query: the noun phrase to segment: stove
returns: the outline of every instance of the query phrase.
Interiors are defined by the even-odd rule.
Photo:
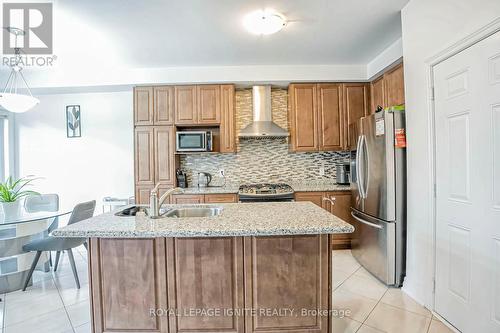
[[[282,183],[273,184],[265,183],[260,184],[256,184],[240,185],[238,194],[240,202],[259,202],[282,201],[293,201],[294,197],[294,190],[290,185]]]

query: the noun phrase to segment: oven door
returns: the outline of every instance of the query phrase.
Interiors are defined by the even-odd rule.
[[[176,133],[176,149],[178,152],[201,151],[207,151],[207,133],[203,131],[180,131]]]

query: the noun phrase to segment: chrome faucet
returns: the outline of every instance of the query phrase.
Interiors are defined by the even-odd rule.
[[[160,214],[159,211],[161,206],[169,196],[177,192],[182,193],[184,193],[182,189],[178,187],[169,189],[159,198],[158,197],[158,191],[160,184],[158,183],[150,193],[150,202],[149,217],[154,219],[156,218],[160,218]]]

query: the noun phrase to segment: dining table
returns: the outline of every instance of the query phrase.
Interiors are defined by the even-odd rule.
[[[20,204],[16,210],[11,210],[4,212],[0,206],[0,294],[22,289],[25,280],[36,253],[23,251],[23,246],[32,241],[44,237],[49,237],[48,229],[54,220],[71,213],[73,208],[72,206],[61,206],[56,210],[51,211],[32,209],[34,208],[27,209],[24,205]],[[43,253],[40,259],[36,269],[46,272],[50,270],[48,253]]]

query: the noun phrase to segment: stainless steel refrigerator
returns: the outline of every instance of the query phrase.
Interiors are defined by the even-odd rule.
[[[351,132],[357,132],[356,146],[351,151],[351,175],[352,197],[351,213],[356,228],[351,241],[352,253],[359,263],[375,276],[387,285],[396,286],[401,286],[405,275],[406,245],[406,157],[405,116],[403,107],[392,107],[363,118],[353,127]]]

